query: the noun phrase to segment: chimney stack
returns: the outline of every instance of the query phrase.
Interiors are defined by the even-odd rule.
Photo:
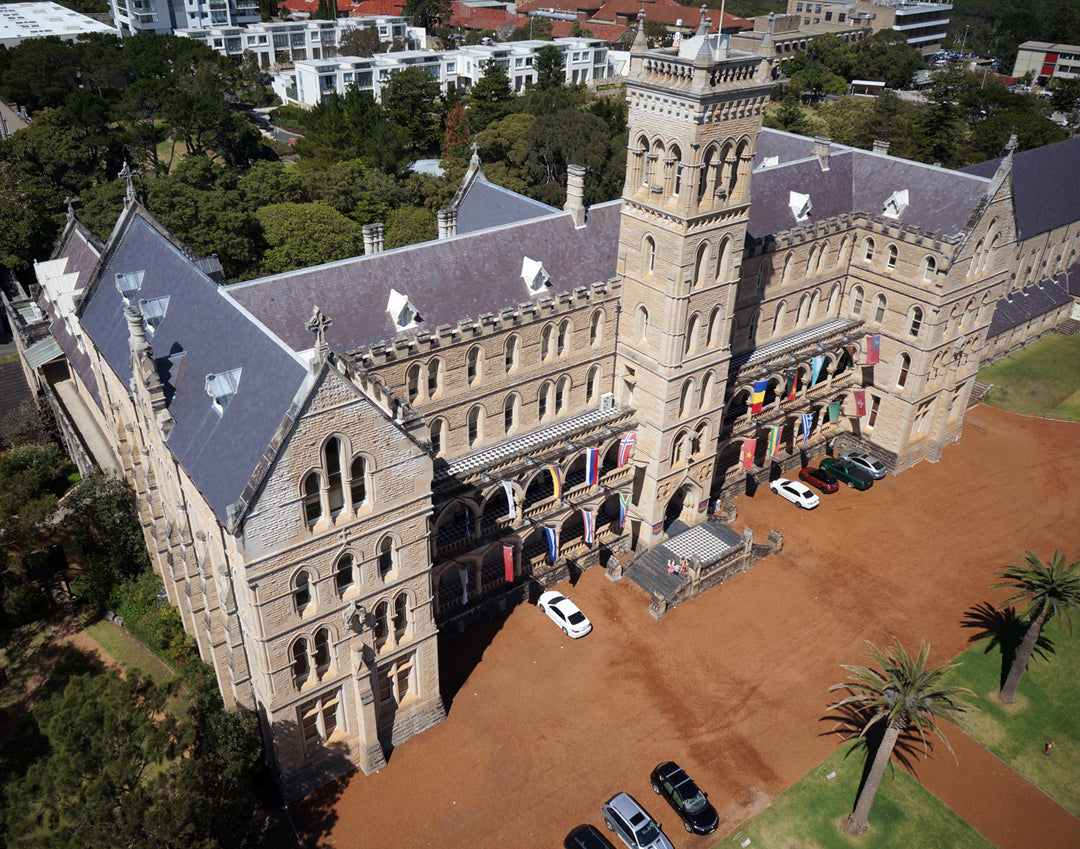
[[[814,154],[819,160],[823,170],[828,170],[829,166],[830,150],[830,137],[818,136],[814,140]]]
[[[876,153],[887,154],[890,146],[890,142],[887,139],[874,139],[872,151]]]
[[[585,169],[582,165],[568,165],[567,174],[567,198],[563,210],[571,213],[576,227],[581,229],[585,224],[585,208],[583,200]]]
[[[382,223],[366,224],[362,228],[362,232],[364,243],[364,255],[370,255],[378,253],[383,250],[384,242],[384,226]]]

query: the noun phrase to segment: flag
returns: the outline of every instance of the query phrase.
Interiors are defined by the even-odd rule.
[[[824,364],[825,356],[817,356],[812,359],[812,369],[811,386],[816,385]]]
[[[513,582],[514,578],[514,547],[511,545],[503,545],[504,575],[506,582]]]
[[[757,414],[761,413],[764,401],[764,398],[768,384],[768,379],[764,380],[754,381],[753,388],[752,405],[751,414]]]
[[[787,397],[789,401],[795,401],[797,397],[798,379],[798,373],[796,369],[788,369],[785,373],[785,381],[787,389]]]
[[[466,535],[467,539],[472,537],[470,516],[468,506],[464,501],[459,501],[464,511],[464,519]]]
[[[586,457],[585,461],[586,467],[586,474],[585,481],[588,486],[595,486],[599,484],[600,463],[599,448],[588,448],[586,451]]]
[[[828,420],[831,422],[839,421],[840,415],[840,409],[841,405],[839,401],[834,401],[829,403],[828,408]]]
[[[587,545],[592,545],[594,541],[595,529],[595,513],[587,509],[581,509],[584,531],[584,540]]]
[[[801,420],[803,432],[803,441],[807,442],[813,426],[814,418],[814,413],[803,413],[801,416]]]
[[[868,335],[866,338],[866,365],[878,364],[880,360],[880,335]]]
[[[782,439],[783,425],[770,427],[768,441],[768,453],[770,457],[775,456],[781,440]]]
[[[555,528],[550,526],[544,526],[544,532],[547,540],[549,557],[552,563],[556,561],[558,554],[557,532]]]
[[[742,468],[747,471],[753,467],[754,455],[756,451],[757,438],[743,439],[742,450]]]
[[[628,493],[619,493],[619,507],[620,511],[619,520],[619,527],[621,530],[624,526],[629,504],[632,496]]]
[[[623,467],[629,462],[630,455],[635,443],[636,437],[636,432],[629,432],[624,434],[619,443],[618,456],[618,466]]]
[[[508,505],[508,517],[513,521],[516,517],[516,508],[512,482],[505,479],[502,484],[506,494]]]
[[[866,414],[866,394],[865,390],[860,389],[853,392],[856,404],[856,411],[858,416],[861,417]]]
[[[459,576],[462,587],[462,605],[468,605],[468,573],[467,569],[461,568],[459,571]]]
[[[546,466],[551,476],[554,494],[554,498],[561,500],[562,487],[563,485],[561,470],[556,466],[550,464]]]

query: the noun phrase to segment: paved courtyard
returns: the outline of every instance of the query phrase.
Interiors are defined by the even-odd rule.
[[[924,463],[861,494],[844,487],[813,512],[802,512],[765,489],[738,501],[737,531],[747,524],[762,542],[773,526],[784,532],[785,550],[657,621],[648,616],[648,597],[627,579],[613,585],[598,568],[585,573],[574,587],[562,586],[592,619],[595,630],[581,641],[569,641],[533,606],[523,606],[441,647],[447,721],[396,749],[381,774],[355,774],[292,807],[308,846],[483,847],[558,847],[568,830],[582,821],[601,825],[600,803],[619,789],[633,793],[659,820],[677,847],[709,847],[814,767],[838,744],[825,717],[830,685],[846,678],[839,664],[861,662],[865,639],[883,642],[895,635],[914,648],[922,638],[932,643],[931,661],[944,662],[966,649],[969,632],[962,628],[963,611],[983,601],[1000,602],[1003,593],[988,589],[995,572],[1028,548],[1046,557],[1057,547],[1075,559],[1080,501],[1080,425],[1023,418],[983,407],[971,411],[963,439],[936,464]],[[722,818],[714,837],[690,837],[649,788],[649,770],[666,758],[680,761],[709,793]]]

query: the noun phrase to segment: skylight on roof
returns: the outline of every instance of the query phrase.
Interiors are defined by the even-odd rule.
[[[168,308],[170,297],[166,296],[152,299],[140,299],[139,305],[143,315],[147,335],[152,337],[157,328],[165,316]]]
[[[812,208],[812,203],[809,195],[791,191],[789,194],[789,205],[796,221],[804,221],[809,218]]]
[[[141,270],[136,272],[120,273],[116,273],[116,287],[126,302],[131,303],[131,298],[140,291],[145,272]]]
[[[542,262],[538,260],[534,260],[526,256],[523,259],[522,272],[521,276],[531,294],[537,294],[550,284],[550,276],[544,267]]]
[[[416,325],[420,317],[418,312],[406,295],[392,288],[389,297],[387,305],[387,311],[390,315],[398,332]]]
[[[884,202],[883,213],[884,217],[893,218],[899,218],[909,204],[909,193],[907,189],[896,191]]]
[[[242,369],[238,368],[229,371],[207,375],[205,387],[207,393],[213,400],[213,406],[216,412],[221,416],[237,391]]]

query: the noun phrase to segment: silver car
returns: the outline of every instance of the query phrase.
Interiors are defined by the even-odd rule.
[[[673,849],[671,842],[662,832],[655,820],[627,793],[621,792],[612,797],[601,806],[606,827],[616,833],[629,849]]]
[[[839,452],[839,458],[849,460],[854,464],[872,476],[874,480],[879,480],[885,478],[887,474],[887,469],[883,463],[875,457],[864,452],[846,450]]]

